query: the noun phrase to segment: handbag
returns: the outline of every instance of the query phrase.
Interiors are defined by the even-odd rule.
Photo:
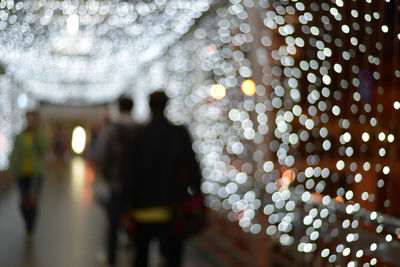
[[[188,238],[198,233],[205,228],[206,224],[206,209],[204,205],[204,196],[199,193],[192,196],[190,196],[184,200],[176,204],[175,205],[173,211],[173,229],[175,236],[184,239]]]

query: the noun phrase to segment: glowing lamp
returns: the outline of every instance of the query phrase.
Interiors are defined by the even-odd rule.
[[[289,169],[285,171],[284,171],[282,175],[282,180],[284,180],[285,184],[289,185],[291,183],[295,180],[295,172],[293,170]]]
[[[334,198],[334,201],[341,203],[344,203],[344,201],[343,197],[339,196],[338,196]]]
[[[68,34],[72,35],[76,35],[78,33],[79,29],[79,19],[78,15],[75,14],[70,16],[67,19],[67,26],[66,24]]]
[[[86,144],[86,133],[84,129],[80,126],[76,126],[73,131],[71,145],[72,149],[76,154],[80,154],[84,151]]]
[[[249,96],[253,96],[256,92],[256,85],[254,81],[250,79],[243,81],[242,86],[241,84],[241,88],[243,92],[243,93]]]
[[[213,98],[218,99],[222,99],[226,94],[226,90],[223,85],[218,84],[214,84],[210,89],[210,94]]]

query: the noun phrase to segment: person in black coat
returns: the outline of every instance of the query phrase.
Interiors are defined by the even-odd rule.
[[[165,266],[172,266],[177,267],[181,265],[182,248],[183,240],[174,234],[173,225],[173,208],[175,204],[185,199],[191,194],[200,193],[200,170],[193,151],[191,139],[187,130],[182,126],[175,126],[169,122],[163,114],[168,99],[164,92],[156,92],[150,95],[150,107],[153,115],[150,123],[136,130],[136,136],[130,147],[130,160],[128,174],[134,172],[134,176],[126,177],[125,196],[128,203],[133,207],[132,216],[135,226],[135,242],[136,254],[135,267],[147,266],[149,242],[154,238],[158,239],[160,246],[160,251],[166,262]]]
[[[106,204],[108,222],[107,233],[107,262],[108,266],[115,266],[117,262],[118,235],[122,216],[124,212],[123,191],[122,187],[123,183],[126,155],[127,155],[126,148],[129,143],[129,139],[134,131],[135,124],[131,116],[131,112],[133,107],[133,100],[127,97],[121,97],[118,99],[119,115],[116,121],[108,125],[103,131],[99,146],[100,153],[99,158],[99,166],[106,182],[109,188],[109,195]]]

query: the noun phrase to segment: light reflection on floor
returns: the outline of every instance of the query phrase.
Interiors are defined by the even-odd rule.
[[[84,212],[88,209],[93,199],[93,184],[95,177],[94,170],[90,165],[86,163],[84,159],[80,157],[74,157],[71,161],[70,169],[71,173],[72,185],[72,191],[74,200],[81,203],[81,208]]]
[[[105,255],[104,251],[105,217],[103,209],[93,198],[92,188],[94,180],[94,170],[81,158],[77,157],[72,159],[68,167],[54,169],[49,171],[45,179],[40,202],[40,208],[35,237],[34,245],[30,248],[26,246],[24,230],[21,216],[17,208],[19,202],[15,184],[11,184],[7,189],[0,193],[0,267],[91,267],[104,266]],[[219,266],[208,259],[204,252],[200,252],[194,240],[187,244],[184,267],[209,266]],[[124,267],[131,266],[132,255],[131,250],[126,247],[126,242],[122,236],[118,266]],[[153,252],[151,261],[155,267],[157,254]]]
[[[71,164],[71,168],[72,190],[73,196],[75,200],[79,201],[81,198],[81,194],[84,186],[85,180],[85,162],[82,158],[78,157],[76,157],[72,159]]]

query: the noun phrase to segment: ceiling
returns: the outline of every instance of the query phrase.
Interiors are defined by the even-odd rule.
[[[155,61],[175,42],[191,28],[196,18],[200,17],[215,0],[166,0],[144,1],[122,1],[118,0],[106,1],[62,1],[48,0],[12,1],[0,1],[0,62],[18,85],[35,98],[55,103],[82,104],[108,102],[125,91],[129,91],[146,70],[143,66]]]

